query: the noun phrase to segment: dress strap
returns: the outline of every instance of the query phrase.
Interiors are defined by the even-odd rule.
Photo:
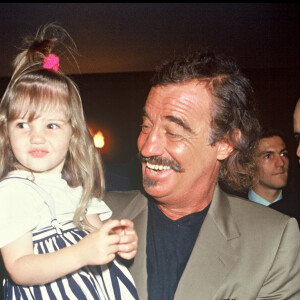
[[[13,177],[8,177],[1,180],[1,181],[8,180],[12,180],[14,179],[19,181],[20,179],[25,184],[33,188],[41,197],[44,202],[48,207],[51,215],[51,222],[52,226],[56,229],[57,234],[62,234],[62,227],[57,220],[56,217],[55,205],[53,197],[40,186],[33,181],[27,178],[24,178],[15,176]]]

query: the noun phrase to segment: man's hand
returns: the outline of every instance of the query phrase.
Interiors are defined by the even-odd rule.
[[[135,231],[133,222],[127,219],[123,219],[119,221],[121,226],[120,226],[113,229],[115,233],[119,235],[120,239],[118,246],[119,246],[119,249],[117,253],[121,258],[127,259],[131,259],[136,255],[137,251],[138,237],[136,231]]]

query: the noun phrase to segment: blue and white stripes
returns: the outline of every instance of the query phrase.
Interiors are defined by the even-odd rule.
[[[138,298],[135,286],[130,273],[127,268],[122,265],[116,260],[106,265],[100,266],[87,266],[71,274],[69,274],[48,284],[36,286],[20,286],[15,284],[7,278],[4,282],[4,299],[15,300],[23,299],[26,300],[77,300],[91,299],[112,300],[137,300]],[[85,231],[75,228],[72,222],[68,222],[60,225],[62,233],[58,235],[55,228],[51,226],[33,234],[34,254],[40,254],[53,252],[68,246],[75,244],[87,234]]]

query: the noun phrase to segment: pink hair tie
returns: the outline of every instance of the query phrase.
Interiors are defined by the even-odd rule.
[[[58,71],[59,65],[59,57],[55,56],[57,55],[51,54],[49,56],[44,58],[44,61],[43,68],[51,70],[54,70],[56,72]]]

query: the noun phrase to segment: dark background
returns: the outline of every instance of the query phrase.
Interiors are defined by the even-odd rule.
[[[22,45],[22,39],[29,34],[35,34],[38,27],[46,23],[55,22],[63,26],[70,34],[77,45],[80,56],[77,57],[79,69],[71,65],[64,65],[64,71],[72,77],[78,85],[82,96],[87,122],[91,130],[95,133],[99,130],[103,132],[106,143],[101,153],[107,172],[120,177],[115,180],[113,188],[123,189],[132,184],[124,178],[132,175],[127,172],[133,170],[132,188],[140,178],[136,156],[137,151],[136,142],[141,122],[141,111],[149,90],[149,80],[156,65],[168,57],[201,47],[209,47],[234,57],[251,81],[256,94],[262,125],[280,129],[286,134],[291,163],[291,180],[299,182],[299,168],[296,156],[296,146],[293,136],[292,114],[297,100],[300,96],[300,4],[285,3],[176,3],[4,3],[0,3],[0,96],[4,91],[12,71],[12,61]],[[108,190],[112,183],[108,177]]]

